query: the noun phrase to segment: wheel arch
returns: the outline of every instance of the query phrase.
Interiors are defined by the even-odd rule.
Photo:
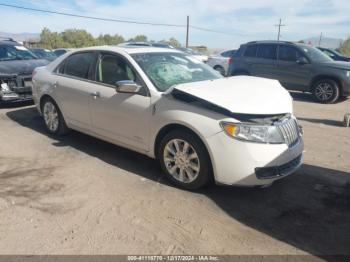
[[[224,69],[225,68],[221,65],[219,64],[215,64],[217,65],[213,66],[214,70],[216,68],[220,68]]]
[[[62,115],[64,120],[66,121],[67,118],[66,118],[65,114],[62,109],[62,108],[55,98],[52,95],[45,93],[40,97],[40,99],[38,103],[37,109],[41,110],[39,111],[42,116],[42,109],[43,103],[45,100],[46,99],[51,99],[53,101],[60,111],[60,112]]]
[[[309,89],[310,92],[313,92],[314,87],[315,83],[323,79],[329,79],[335,81],[338,85],[340,90],[340,95],[344,94],[343,93],[343,88],[341,80],[338,77],[330,75],[325,74],[321,74],[313,77],[310,82]]]
[[[213,161],[212,153],[208,146],[208,145],[205,141],[205,139],[194,130],[192,128],[182,124],[178,123],[172,123],[164,126],[159,130],[155,138],[153,148],[153,153],[156,159],[158,159],[158,155],[157,150],[159,148],[160,144],[161,141],[164,136],[171,131],[176,130],[182,130],[190,133],[198,138],[204,146],[207,152],[209,158],[211,170],[213,175],[214,180],[216,178],[215,169],[215,164]]]
[[[39,103],[40,111],[42,114],[42,110],[43,104],[46,99],[50,99],[51,100],[58,106],[58,105],[54,98],[51,96],[47,94],[43,94],[40,98]]]

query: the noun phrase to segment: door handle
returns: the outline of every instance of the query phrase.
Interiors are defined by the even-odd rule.
[[[94,97],[96,100],[97,97],[101,97],[100,92],[97,91],[89,94]]]

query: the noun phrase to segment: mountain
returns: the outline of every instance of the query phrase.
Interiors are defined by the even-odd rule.
[[[40,34],[38,33],[14,33],[0,32],[0,39],[3,38],[11,38],[15,40],[20,42],[28,40],[38,40],[40,38]]]
[[[326,37],[322,37],[321,44],[322,47],[335,49],[339,47],[343,40],[341,39]],[[301,40],[308,44],[310,44],[313,46],[319,46],[319,37],[312,37],[310,38]]]

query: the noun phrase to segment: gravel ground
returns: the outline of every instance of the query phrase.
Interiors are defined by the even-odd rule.
[[[156,162],[144,156],[73,131],[67,136],[58,138],[47,136],[41,119],[32,105],[20,105],[0,110],[0,253],[6,254],[205,254],[310,254],[318,256],[324,254],[350,254],[350,129],[340,126],[345,113],[350,111],[350,100],[333,105],[323,105],[310,102],[307,95],[293,93],[296,114],[304,128],[305,150],[305,164],[297,173],[277,182],[271,187],[264,189],[252,189],[212,186],[197,192],[188,192],[173,187],[164,179]]]

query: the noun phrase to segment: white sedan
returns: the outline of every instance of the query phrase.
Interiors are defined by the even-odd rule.
[[[265,186],[294,172],[302,163],[303,142],[298,124],[292,112],[292,97],[277,81],[247,76],[224,78],[210,67],[188,55],[173,49],[164,49],[149,47],[105,47],[87,48],[73,51],[63,55],[47,66],[38,68],[33,73],[33,97],[38,110],[42,115],[48,132],[59,135],[65,134],[70,128],[158,159],[165,174],[174,184],[187,189],[196,189],[212,181],[220,184],[246,186]]]

